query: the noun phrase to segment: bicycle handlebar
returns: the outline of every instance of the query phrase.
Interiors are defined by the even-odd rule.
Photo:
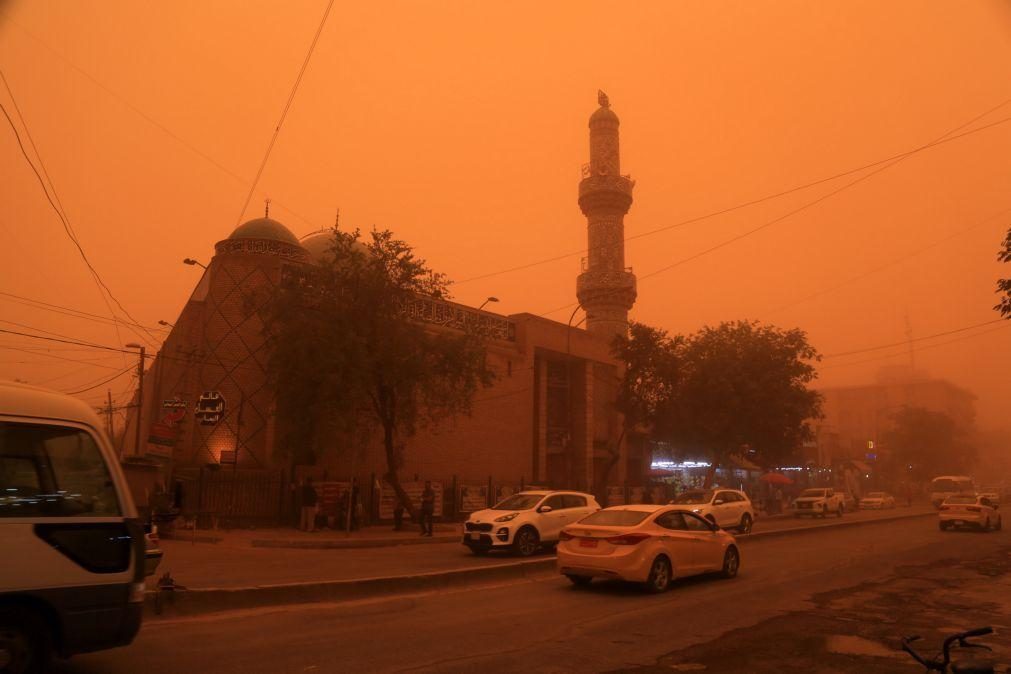
[[[931,670],[946,672],[950,661],[950,649],[952,644],[957,641],[961,646],[981,648],[987,648],[983,646],[979,646],[965,643],[965,639],[988,635],[993,633],[993,627],[987,626],[970,630],[947,637],[944,641],[942,651],[943,655],[941,660],[935,659],[927,661],[908,645],[921,637],[918,636],[908,636],[902,639],[902,648],[921,664]]]
[[[988,635],[993,633],[993,628],[989,626],[978,628],[963,633],[960,638],[968,638]]]

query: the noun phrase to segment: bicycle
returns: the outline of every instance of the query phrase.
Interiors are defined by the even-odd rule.
[[[958,647],[969,649],[982,649],[988,651],[993,651],[990,647],[984,645],[968,643],[967,639],[983,636],[993,633],[992,627],[987,626],[952,635],[944,639],[941,653],[928,660],[915,651],[910,644],[920,639],[920,636],[907,636],[902,639],[902,649],[910,655],[930,672],[934,671],[946,674],[950,671],[953,674],[995,674],[994,665],[990,662],[986,662],[978,660],[962,660],[951,664],[950,649],[957,642]]]

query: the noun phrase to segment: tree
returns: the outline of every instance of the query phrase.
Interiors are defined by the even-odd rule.
[[[426,325],[411,318],[409,308],[420,298],[446,299],[448,282],[415,256],[410,246],[387,231],[371,231],[371,241],[363,246],[358,232],[346,233],[334,229],[334,244],[318,265],[304,275],[293,274],[266,306],[264,321],[270,356],[268,367],[278,391],[278,413],[290,435],[285,447],[290,454],[300,447],[320,447],[336,434],[354,443],[364,434],[380,431],[386,460],[385,478],[414,517],[414,509],[398,480],[408,442],[420,427],[431,426],[459,414],[469,414],[475,391],[492,384],[493,376],[485,361],[484,339],[478,326],[462,332]]]
[[[997,283],[997,293],[1001,294],[1000,302],[994,307],[1004,318],[1011,319],[1011,278],[999,279]],[[1011,262],[1011,229],[1009,229],[1003,243],[1003,247],[998,254],[998,261],[1006,263]]]
[[[904,407],[892,416],[893,428],[883,434],[883,447],[888,451],[889,463],[896,476],[903,473],[917,480],[927,480],[939,474],[960,474],[966,472],[975,460],[976,450],[965,442],[963,432],[951,417],[943,413],[915,407]]]
[[[638,428],[654,433],[658,424],[664,421],[657,418],[657,410],[673,396],[679,381],[679,350],[685,341],[682,336],[671,337],[662,329],[654,328],[641,323],[630,322],[628,337],[619,334],[613,345],[613,354],[624,364],[623,375],[619,382],[615,405],[622,418],[621,432],[617,441],[608,445],[608,462],[595,476],[595,490],[601,494],[606,487],[610,474],[620,457],[620,447],[631,432]]]
[[[809,421],[821,416],[821,396],[806,386],[818,376],[811,362],[821,358],[800,329],[785,330],[748,321],[738,321],[705,328],[685,340],[678,351],[679,374],[671,395],[656,414],[664,419],[659,427],[672,445],[707,456],[711,464],[706,485],[712,484],[716,469],[746,445],[754,449],[759,463],[774,465],[790,458],[803,441],[814,437]]]

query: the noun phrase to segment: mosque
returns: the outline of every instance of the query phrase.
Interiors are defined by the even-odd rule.
[[[598,108],[589,119],[590,158],[578,187],[578,204],[587,220],[588,252],[576,281],[576,296],[586,315],[585,329],[527,313],[503,315],[449,301],[419,297],[410,316],[435,327],[457,329],[477,319],[492,329],[487,346],[489,366],[500,374],[493,386],[476,394],[472,416],[460,416],[408,439],[400,478],[466,485],[536,485],[590,490],[594,484],[639,485],[650,465],[642,444],[621,434],[622,420],[613,407],[622,366],[609,351],[613,336],[626,333],[628,313],[636,298],[636,279],[624,259],[624,217],[631,205],[634,181],[620,172],[619,120],[601,91]],[[316,452],[313,465],[287,466],[274,450],[278,442],[275,397],[266,372],[268,358],[255,299],[277,289],[287,276],[321,260],[332,234],[324,231],[299,238],[282,223],[265,216],[244,223],[216,245],[213,256],[144,378],[141,410],[132,410],[121,442],[125,462],[145,457],[176,476],[244,476],[278,486],[258,502],[255,493],[233,501],[231,509],[253,515],[270,512],[295,475],[311,474],[335,480],[365,479],[385,472],[385,456],[379,440],[354,452],[338,448]],[[137,422],[141,424],[140,443],[135,442]]]

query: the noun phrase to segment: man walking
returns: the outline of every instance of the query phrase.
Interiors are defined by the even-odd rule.
[[[435,493],[431,486],[431,482],[426,480],[421,501],[421,536],[433,536],[433,524],[435,501]]]
[[[311,477],[306,477],[305,481],[302,488],[302,503],[300,529],[311,532],[315,531],[315,520],[318,498],[316,490],[313,486]]]

